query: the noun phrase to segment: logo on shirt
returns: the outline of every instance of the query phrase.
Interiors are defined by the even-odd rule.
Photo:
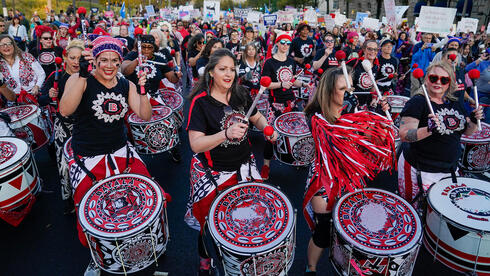
[[[221,130],[227,129],[235,123],[242,122],[245,118],[245,113],[242,108],[238,111],[234,110],[231,110],[227,112],[225,111],[224,117],[222,119],[220,123],[221,123]],[[245,139],[247,135],[244,135],[242,138],[238,139],[226,140],[224,143],[220,144],[226,147],[229,145],[239,145]]]
[[[388,77],[389,75],[394,73],[395,71],[394,65],[390,63],[386,63],[382,65],[380,70],[383,76]]]
[[[442,122],[440,130],[441,135],[442,134],[451,134],[455,132],[463,130],[465,126],[466,121],[465,117],[456,110],[444,108],[435,112],[437,113],[435,114],[438,118],[440,122]]]
[[[109,93],[102,92],[97,95],[97,100],[93,101],[92,109],[95,111],[95,117],[100,120],[102,120],[106,123],[111,123],[115,120],[118,121],[124,117],[128,110],[128,105],[126,99],[122,94],[116,95],[113,92]]]
[[[277,72],[277,78],[279,81],[280,82],[286,82],[290,81],[293,77],[293,75],[292,66],[290,65],[288,66],[281,66]]]
[[[38,59],[39,63],[42,65],[47,65],[52,64],[55,60],[56,56],[55,58],[54,52],[43,52],[39,54]]]
[[[146,78],[148,79],[151,79],[156,76],[156,67],[151,63],[146,63],[143,65],[143,69],[146,74]],[[135,72],[139,72],[139,65],[138,65],[135,70]]]
[[[310,44],[303,44],[300,48],[300,52],[302,53],[303,57],[309,57],[311,54],[313,50],[312,46],[310,49]]]
[[[360,74],[359,79],[359,86],[363,89],[368,89],[372,87],[373,85],[372,81],[367,72],[364,72]]]

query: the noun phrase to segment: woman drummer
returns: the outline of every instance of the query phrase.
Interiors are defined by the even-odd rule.
[[[74,192],[73,197],[75,204],[79,203],[85,194],[95,181],[103,179],[107,176],[128,172],[150,176],[143,162],[127,140],[124,124],[124,118],[129,109],[133,110],[142,120],[150,120],[152,109],[147,96],[138,94],[140,90],[132,82],[118,76],[118,71],[122,61],[122,42],[116,38],[108,37],[98,37],[92,42],[93,46],[92,51],[83,51],[79,73],[72,74],[67,81],[60,105],[60,114],[65,117],[73,115],[74,119],[72,138],[72,146],[75,162],[70,168],[70,178]],[[79,238],[82,244],[87,246],[87,241],[79,224],[77,225]],[[146,78],[143,72],[140,76],[138,85],[145,85]],[[90,73],[88,69],[90,62],[96,68]]]
[[[398,165],[398,179],[400,195],[408,201],[416,204],[423,193],[433,184],[443,178],[453,175],[462,152],[460,142],[462,134],[470,136],[477,130],[477,119],[483,119],[483,112],[481,107],[468,114],[464,108],[462,98],[455,95],[457,85],[452,67],[448,62],[441,61],[432,64],[427,68],[424,82],[435,116],[431,112],[421,90],[407,102],[401,114],[400,131],[401,140],[407,144],[399,158]],[[419,188],[423,186],[423,191]]]
[[[316,275],[316,266],[324,250],[330,243],[330,221],[332,217],[332,209],[336,201],[342,193],[365,186],[364,177],[374,177],[380,170],[389,168],[389,164],[393,164],[394,156],[391,152],[394,145],[389,121],[380,116],[367,112],[363,112],[346,115],[342,115],[349,98],[346,81],[341,68],[329,68],[323,75],[320,81],[316,92],[312,100],[306,107],[304,111],[310,126],[316,149],[316,160],[310,168],[307,184],[305,197],[303,203],[303,213],[313,233],[308,245],[307,256],[308,261],[305,275]],[[376,144],[376,148],[387,154],[366,155],[367,150],[361,149],[363,144],[360,140],[366,140],[364,144]],[[355,139],[348,140],[344,134],[349,131],[362,134]],[[377,168],[366,173],[367,163]],[[343,133],[334,133],[336,125]],[[338,137],[345,142],[335,143]],[[368,122],[367,126],[357,122],[361,121]],[[382,109],[387,110],[388,106],[385,102]],[[385,167],[378,167],[378,164],[385,164]],[[337,168],[332,168],[332,163],[336,164]],[[348,175],[347,171],[356,172]],[[343,152],[342,157],[337,152]],[[344,120],[345,116],[352,116]],[[350,75],[348,81],[352,81]],[[364,167],[358,171],[359,167]]]
[[[78,72],[80,68],[79,65],[79,61],[82,51],[85,49],[83,41],[76,39],[71,41],[70,41],[63,56],[64,62],[64,69],[59,69],[58,72],[53,72],[46,80],[41,89],[41,95],[39,98],[39,104],[43,106],[47,105],[54,101],[58,103],[62,97],[66,83],[70,76]],[[54,118],[54,142],[56,153],[56,159],[58,167],[58,171],[60,176],[61,192],[62,198],[65,203],[65,214],[69,212],[73,211],[73,203],[71,199],[72,192],[69,180],[69,176],[62,162],[63,156],[63,147],[67,140],[72,136],[73,122],[73,117],[64,117],[60,115],[59,110],[56,110]],[[57,81],[57,89],[54,84]],[[58,76],[58,81],[56,78],[56,73]]]
[[[191,228],[202,231],[205,219],[213,199],[219,191],[243,181],[260,179],[251,150],[251,146],[248,140],[248,123],[243,120],[252,103],[249,91],[239,85],[236,69],[238,65],[236,58],[229,49],[218,49],[211,55],[208,63],[196,87],[190,95],[191,102],[187,127],[190,145],[195,154],[191,162],[191,192],[185,219]],[[202,234],[199,234],[198,245],[200,260],[200,275],[209,275],[210,265],[210,259],[203,244]],[[267,120],[255,108],[249,119],[259,130],[263,130],[267,125]],[[269,138],[273,141],[278,137],[276,132]]]

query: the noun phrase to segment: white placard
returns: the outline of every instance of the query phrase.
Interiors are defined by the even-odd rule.
[[[218,1],[204,1],[203,6],[203,14],[204,20],[218,21],[220,17],[220,2]]]
[[[422,32],[437,33],[443,36],[449,34],[456,14],[456,9],[452,8],[447,8],[427,6],[422,6],[421,9],[418,21],[418,26],[417,31]]]
[[[478,24],[479,20],[474,18],[462,18],[461,21],[458,22],[457,27],[457,32],[463,32],[467,33],[471,32],[476,33],[478,26]]]
[[[148,16],[154,16],[156,15],[154,9],[155,8],[151,5],[147,5],[149,6],[145,6],[145,10],[147,11]]]
[[[309,25],[316,25],[318,20],[316,11],[311,9],[305,11],[304,16],[304,21],[307,21]]]
[[[247,22],[255,23],[259,23],[260,19],[262,13],[260,12],[254,11],[252,11],[248,13],[247,18]]]
[[[490,22],[489,22],[486,29],[486,34],[490,34]]]
[[[335,15],[334,22],[335,20],[335,25],[341,26],[347,21],[347,17],[343,14],[337,13]]]
[[[278,13],[278,17],[277,21],[279,24],[286,23],[290,23],[292,24],[294,20],[294,14],[290,12],[286,12],[283,11],[279,12]]]
[[[396,10],[395,1],[393,0],[384,0],[384,5],[386,16],[386,23],[392,27],[396,27]]]
[[[362,23],[362,27],[371,29],[372,30],[379,30],[379,21],[378,19],[366,17],[366,18],[363,19]]]
[[[395,8],[395,12],[396,16],[397,24],[400,24],[402,21],[403,14],[408,10],[409,6],[396,6]]]
[[[336,19],[334,19],[329,16],[328,15],[325,19],[325,27],[327,30],[328,31],[332,31],[332,30],[335,26],[336,25],[335,20]]]

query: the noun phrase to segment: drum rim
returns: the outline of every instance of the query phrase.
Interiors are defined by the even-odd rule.
[[[416,233],[412,242],[413,246],[409,247],[408,248],[408,244],[401,248],[388,250],[383,250],[371,249],[367,250],[368,247],[357,243],[353,243],[351,237],[344,234],[344,231],[339,231],[340,224],[337,218],[338,210],[340,203],[343,202],[346,198],[352,194],[352,192],[346,194],[341,197],[335,204],[332,215],[332,223],[335,231],[345,240],[350,243],[352,247],[364,253],[368,254],[384,256],[394,256],[403,255],[408,252],[409,252],[415,248],[419,245],[423,235],[423,227],[422,222],[418,214],[411,204],[401,197],[395,194],[382,189],[374,188],[365,188],[354,191],[354,193],[362,193],[365,191],[371,191],[382,192],[387,194],[396,196],[397,199],[401,200],[413,214],[417,225],[418,221],[418,233]]]
[[[25,151],[17,161],[21,161],[22,160],[27,156],[29,156],[30,150],[30,146],[22,139],[18,138],[14,136],[0,136],[0,141],[1,143],[2,139],[11,139],[20,141],[25,144],[26,148],[25,147]],[[9,164],[4,167],[3,168],[3,164],[0,164],[0,170],[2,171],[6,171],[4,170],[8,169],[17,164],[17,162],[12,162],[14,163]],[[12,161],[12,158],[21,151],[17,150],[17,151],[11,159],[7,160],[6,164],[7,163],[10,161]],[[19,149],[18,145],[14,143],[17,147],[18,150]]]
[[[160,218],[159,214],[163,210],[166,200],[163,190],[158,183],[151,178],[147,176],[141,174],[129,173],[124,173],[122,174],[114,175],[103,179],[95,183],[85,194],[79,204],[77,215],[78,221],[84,232],[91,236],[95,237],[102,240],[114,240],[128,238],[140,234],[141,230],[152,224],[156,220]],[[79,214],[83,214],[84,207],[87,200],[87,196],[91,193],[106,180],[118,177],[123,177],[130,176],[132,175],[137,176],[149,180],[155,184],[156,188],[156,194],[160,193],[162,198],[160,206],[157,208],[151,218],[147,220],[144,227],[142,226],[132,229],[126,233],[113,233],[110,235],[100,235],[100,233],[95,233],[91,231],[84,225],[85,219],[80,219],[81,217],[84,218]]]
[[[228,250],[239,255],[248,256],[265,252],[267,252],[271,249],[273,249],[284,242],[291,233],[294,232],[296,225],[296,210],[293,206],[287,195],[283,192],[277,187],[273,185],[259,182],[248,181],[246,182],[242,182],[236,185],[229,187],[224,190],[214,198],[210,206],[209,212],[206,218],[206,225],[210,234],[210,235],[217,245],[227,249]],[[214,217],[212,213],[217,202],[226,195],[226,193],[233,189],[237,189],[251,184],[262,186],[273,189],[280,194],[286,199],[286,206],[290,207],[289,217],[291,222],[288,226],[287,224],[285,231],[278,237],[285,237],[281,240],[277,239],[272,242],[262,246],[250,248],[248,251],[244,248],[238,247],[229,243],[219,243],[222,239],[218,240],[219,235],[215,228],[216,227],[210,227],[210,225],[214,225]],[[259,251],[257,250],[253,251],[253,249],[263,249]],[[243,249],[242,251],[238,251],[237,248]]]
[[[63,145],[63,155],[68,162],[71,159],[73,159],[73,156],[70,158],[70,156],[68,156],[67,147],[69,141],[71,145],[72,137],[69,137],[65,142]],[[74,153],[73,152],[73,148],[72,151],[73,155]]]
[[[400,99],[401,98],[406,100],[406,101],[410,100],[410,98],[405,96],[399,95],[387,95],[387,101],[389,102],[388,98],[389,99],[392,98],[396,98]],[[395,108],[399,107],[403,108],[404,106],[404,105],[402,106],[396,105],[394,106]],[[406,102],[405,103],[406,105]]]
[[[293,134],[287,133],[281,130],[277,127],[277,123],[276,123],[279,118],[286,115],[294,113],[303,115],[305,118],[306,121],[306,117],[304,113],[304,112],[297,111],[293,111],[291,112],[284,113],[279,116],[276,118],[275,119],[273,125],[275,130],[281,135],[286,136],[297,137],[312,136],[311,131],[306,132],[308,133],[300,134]]]
[[[434,208],[434,204],[432,202],[430,197],[430,193],[434,190],[433,188],[436,184],[441,182],[441,181],[449,179],[452,181],[452,177],[448,176],[443,178],[437,182],[431,185],[427,192],[427,202],[430,206],[433,211],[434,212],[440,217],[445,218],[445,221],[450,223],[456,226],[460,226],[461,229],[466,230],[470,230],[471,232],[486,233],[490,233],[490,229],[488,230],[484,230],[465,225],[455,221],[452,219],[443,214],[438,210]],[[457,177],[457,179],[461,178],[480,181],[485,182],[485,181],[477,179],[466,177]],[[465,212],[459,209],[457,209],[463,212]]]
[[[26,116],[22,118],[17,118],[16,120],[12,120],[11,118],[11,123],[10,121],[9,125],[15,125],[20,122],[21,123],[25,120],[31,117],[36,114],[40,114],[41,111],[40,110],[37,105],[31,104],[27,104],[25,105],[21,105],[9,107],[2,110],[4,112],[6,112],[8,110],[18,108],[22,108],[26,106],[33,108],[32,112],[31,112]],[[32,119],[26,123],[21,126],[23,126],[27,125]]]
[[[131,125],[146,125],[159,122],[169,118],[173,114],[174,110],[168,106],[161,105],[159,106],[152,107],[152,109],[170,109],[171,112],[166,116],[162,118],[157,120],[153,120],[141,122],[135,122],[132,118],[132,116],[139,116],[135,113],[131,113],[128,117],[128,123]]]
[[[178,95],[179,98],[183,100],[181,102],[175,109],[171,107],[167,103],[167,106],[171,108],[171,109],[175,111],[183,109],[184,105],[184,101],[185,101],[184,97],[179,93],[175,91],[163,89],[159,89],[159,91],[161,90],[162,92],[160,92],[162,94],[162,98],[163,97],[163,91],[165,91],[167,93],[169,92]]]
[[[486,144],[490,143],[490,136],[486,138],[477,140],[477,139],[468,138],[468,136],[464,135],[462,135],[461,138],[461,143],[464,144],[470,143],[475,144]],[[489,130],[490,128],[490,124],[483,122],[481,122],[482,128],[483,130],[483,126],[486,126]]]

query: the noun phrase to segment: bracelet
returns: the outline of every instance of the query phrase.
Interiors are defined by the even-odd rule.
[[[283,88],[283,84],[284,83],[280,82],[280,88]]]
[[[228,128],[226,128],[225,131],[225,136],[226,140],[230,140],[228,136],[227,137],[227,132]]]

